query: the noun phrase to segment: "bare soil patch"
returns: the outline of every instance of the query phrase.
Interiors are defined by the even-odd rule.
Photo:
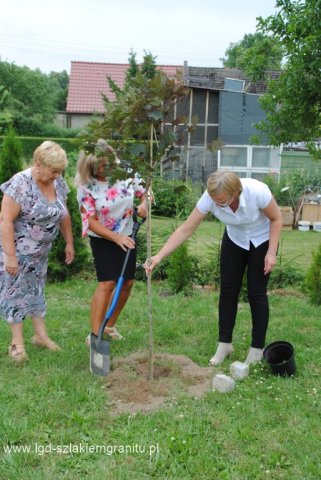
[[[110,397],[110,405],[112,414],[117,415],[124,413],[134,414],[138,412],[150,412],[164,406],[183,392],[196,398],[200,398],[207,392],[211,390],[211,382],[213,375],[213,367],[201,367],[184,355],[154,354],[153,375],[153,380],[148,379],[148,354],[140,352],[131,354],[126,357],[113,359],[112,370],[106,381],[106,387]]]

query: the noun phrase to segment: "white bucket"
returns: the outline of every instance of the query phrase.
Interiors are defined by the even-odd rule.
[[[309,231],[310,227],[310,221],[305,221],[303,220],[298,222],[298,230],[303,231]]]
[[[313,222],[313,230],[317,232],[321,232],[321,222]]]

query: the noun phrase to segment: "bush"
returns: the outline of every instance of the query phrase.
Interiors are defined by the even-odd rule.
[[[4,139],[0,156],[0,185],[10,179],[13,175],[22,170],[22,161],[23,153],[22,146],[20,141],[16,135],[13,127],[9,127],[6,135]],[[2,199],[2,192],[0,192],[0,199]]]
[[[270,290],[288,287],[301,287],[302,283],[304,279],[304,275],[301,269],[291,262],[287,262],[285,265],[280,262],[274,269],[271,273],[269,281],[269,288]]]
[[[304,283],[304,287],[309,297],[311,302],[315,305],[321,305],[321,242],[318,249],[312,253],[313,259],[311,264],[307,272]]]
[[[73,186],[69,185],[70,191],[68,195],[67,204],[69,212],[71,217],[74,240],[75,258],[74,262],[70,265],[65,265],[65,241],[60,233],[55,240],[51,251],[49,255],[48,268],[48,281],[63,281],[75,274],[90,268],[90,258],[88,246],[82,236],[82,226],[76,194],[76,190]]]
[[[77,149],[77,140],[74,138],[68,138],[46,137],[28,137],[18,136],[17,138],[21,143],[22,147],[23,155],[28,164],[32,159],[34,150],[45,140],[51,140],[59,144],[66,152],[69,156],[69,153]],[[2,140],[2,149],[4,145],[5,137],[0,137],[0,144]]]
[[[194,208],[196,202],[192,193],[192,186],[182,181],[174,180],[168,180],[156,179],[153,183],[153,192],[155,200],[155,204],[153,206],[153,215],[155,215],[172,218],[187,217]]]
[[[192,262],[190,256],[188,255],[187,244],[185,243],[180,246],[170,255],[168,269],[167,267],[168,281],[169,285],[173,293],[177,293],[182,292],[187,295],[190,294],[192,282]]]

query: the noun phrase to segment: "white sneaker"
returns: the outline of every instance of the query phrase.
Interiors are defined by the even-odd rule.
[[[263,349],[256,348],[250,347],[247,357],[245,361],[246,364],[249,365],[253,363],[260,362],[263,358]]]
[[[226,357],[230,356],[231,354],[234,350],[232,344],[233,343],[227,343],[219,342],[217,350],[214,356],[210,359],[209,364],[212,366],[216,366],[222,363]]]

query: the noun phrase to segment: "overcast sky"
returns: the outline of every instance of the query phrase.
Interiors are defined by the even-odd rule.
[[[182,65],[185,60],[192,66],[222,67],[220,60],[231,43],[240,41],[246,33],[254,33],[256,29],[256,17],[260,16],[264,18],[275,13],[275,0],[0,0],[0,59],[21,66],[25,65],[33,69],[37,68],[46,73],[65,70],[69,73],[71,60],[113,63],[127,63],[130,49],[137,53],[137,62],[141,61],[145,50],[155,55],[157,64],[167,64]]]

